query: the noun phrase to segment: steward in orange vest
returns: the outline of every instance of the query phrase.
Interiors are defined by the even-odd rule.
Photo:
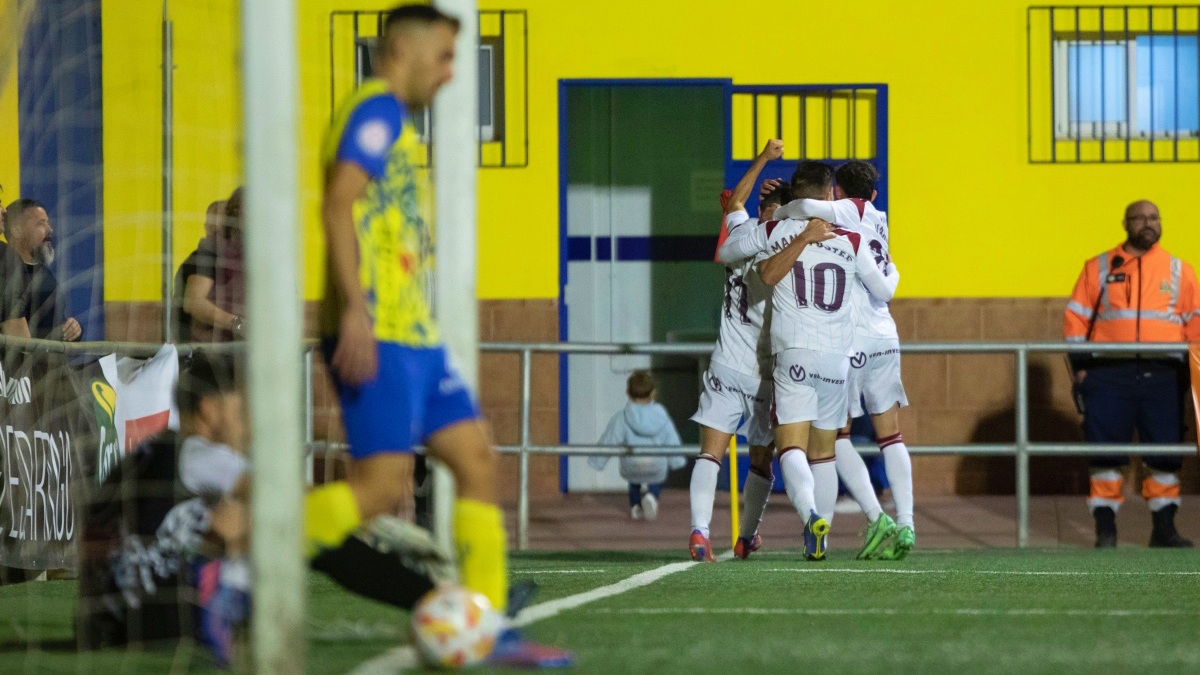
[[[1067,341],[1126,342],[1200,342],[1200,286],[1191,265],[1169,254],[1157,244],[1162,232],[1158,208],[1150,201],[1139,201],[1127,206],[1124,223],[1128,239],[1121,245],[1087,261],[1064,313],[1064,335]],[[1182,441],[1183,399],[1187,381],[1183,358],[1161,353],[1140,355],[1132,348],[1129,355],[1072,355],[1076,384],[1083,410],[1085,439],[1095,443],[1133,443],[1135,429],[1140,443],[1176,444]],[[1147,456],[1143,460],[1151,472],[1142,483],[1142,493],[1152,513],[1153,527],[1151,547],[1192,547],[1192,543],[1178,534],[1173,520],[1180,504],[1179,470],[1182,459],[1177,456]],[[1096,522],[1096,547],[1116,546],[1116,514],[1122,502],[1123,467],[1129,458],[1111,455],[1091,457],[1091,489],[1088,503]]]

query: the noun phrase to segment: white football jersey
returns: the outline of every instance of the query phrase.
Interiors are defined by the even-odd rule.
[[[875,260],[870,242],[876,239],[848,229],[839,229],[837,237],[826,241],[807,244],[791,270],[773,289],[772,304],[771,343],[775,355],[786,349],[801,348],[821,352],[845,355],[849,353],[855,333],[850,294],[855,285],[864,284],[871,293],[885,300],[890,299],[898,282],[898,274],[885,275]],[[756,259],[762,261],[780,252],[806,228],[808,221],[785,220],[765,223],[762,228],[767,237],[766,249]]]
[[[868,201],[860,199],[844,199],[831,202],[801,198],[780,208],[776,213],[777,217],[803,219],[817,216],[838,226],[865,235],[870,251],[881,271],[886,273],[887,266],[890,261],[888,246],[888,229],[886,213],[878,210]],[[856,333],[861,336],[882,339],[898,339],[898,332],[886,300],[882,300],[869,293],[861,282],[850,288],[850,303]]]
[[[770,376],[769,362],[770,345],[764,330],[764,313],[770,291],[755,269],[753,256],[726,263],[726,277],[723,303],[721,312],[718,341],[711,360],[735,371],[761,378]],[[742,232],[758,226],[757,220],[750,218],[745,210],[740,210],[727,215],[725,223],[730,237],[740,236]]]

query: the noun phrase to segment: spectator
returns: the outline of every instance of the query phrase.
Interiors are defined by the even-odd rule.
[[[213,217],[211,204],[206,219],[206,236],[180,266],[175,279],[175,314],[178,340],[186,342],[226,341],[243,338],[245,329],[245,289],[242,258],[242,191],[239,187],[224,204],[224,217]]]
[[[4,233],[8,243],[0,252],[0,278],[3,282],[0,302],[3,312],[3,320],[0,329],[4,334],[43,339],[74,341],[79,339],[82,333],[80,325],[74,317],[63,320],[59,306],[57,282],[49,266],[54,261],[53,228],[45,208],[33,199],[19,199],[9,204],[4,222]]]
[[[227,200],[219,200],[210,203],[206,210],[204,229],[205,233],[205,238],[216,237],[221,231],[225,224],[225,214],[228,202]]]
[[[656,382],[648,371],[635,371],[627,380],[627,393],[629,400],[624,409],[613,416],[599,441],[601,445],[647,446],[677,446],[681,444],[679,435],[665,408],[655,401]],[[656,518],[661,485],[666,480],[668,469],[680,469],[686,464],[682,456],[670,457],[627,456],[620,458],[620,476],[629,483],[630,517],[635,520]],[[589,458],[589,463],[595,470],[602,470],[609,460],[606,456]]]
[[[1159,210],[1153,203],[1143,200],[1128,205],[1124,219],[1126,242],[1086,262],[1065,312],[1064,335],[1068,341],[1125,342],[1179,342],[1200,340],[1200,290],[1192,266],[1169,254],[1158,245],[1162,232]],[[1183,361],[1168,354],[1136,354],[1128,355],[1104,354],[1072,355],[1075,383],[1084,418],[1083,425],[1086,440],[1095,443],[1132,443],[1135,430],[1141,443],[1171,444],[1182,442],[1185,377]],[[1192,543],[1178,534],[1174,521],[1180,502],[1179,471],[1182,459],[1175,456],[1148,456],[1143,459],[1150,472],[1141,486],[1153,519],[1150,547],[1192,547]],[[1095,519],[1097,548],[1117,546],[1116,514],[1122,502],[1122,467],[1128,464],[1128,457],[1100,456],[1090,458],[1091,473],[1089,506]]]

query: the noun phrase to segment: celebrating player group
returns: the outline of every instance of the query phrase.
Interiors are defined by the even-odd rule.
[[[692,473],[690,489],[692,521],[689,549],[693,561],[714,561],[709,534],[718,471],[732,436],[740,432],[749,440],[751,469],[745,484],[740,533],[733,553],[744,560],[763,544],[758,531],[773,483],[772,460],[777,452],[787,495],[802,521],[805,558],[823,560],[840,478],[869,519],[859,559],[903,559],[915,545],[911,462],[899,430],[899,409],[908,403],[901,380],[898,332],[887,305],[897,289],[899,274],[889,257],[887,215],[872,206],[878,173],[868,162],[852,161],[835,170],[821,162],[801,160],[787,185],[776,179],[762,182],[758,220],[750,217],[744,206],[766,164],[783,156],[783,141],[770,140],[732,192],[722,193],[723,229],[716,259],[727,268],[719,337],[693,420],[701,426],[701,450]],[[849,440],[849,419],[871,415],[898,511],[895,521],[883,511],[872,486],[866,465]]]

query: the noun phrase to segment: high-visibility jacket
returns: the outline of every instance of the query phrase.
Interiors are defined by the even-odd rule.
[[[1063,336],[1069,341],[1124,342],[1200,342],[1200,288],[1192,266],[1173,256],[1156,244],[1141,257],[1134,257],[1118,246],[1086,262],[1065,311]]]

